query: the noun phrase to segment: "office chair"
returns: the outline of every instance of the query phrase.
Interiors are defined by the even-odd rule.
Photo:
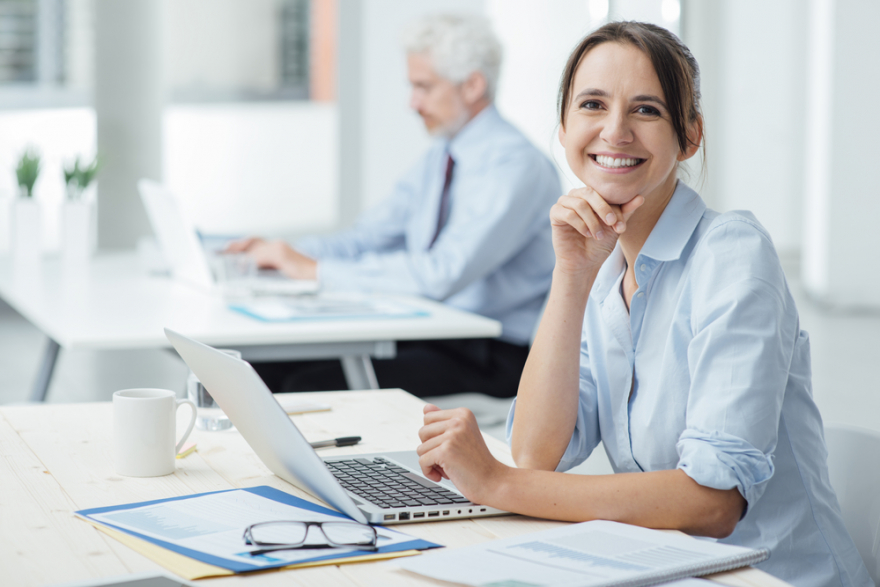
[[[880,585],[880,434],[868,429],[842,424],[828,424],[825,428],[825,437],[828,450],[828,464],[831,484],[837,495],[841,508],[845,525],[863,560],[875,585]]]

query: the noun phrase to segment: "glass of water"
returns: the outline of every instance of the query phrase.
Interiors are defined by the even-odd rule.
[[[212,431],[219,431],[231,428],[232,424],[223,411],[216,403],[208,391],[191,370],[187,379],[187,396],[197,407],[196,427],[203,430]],[[237,359],[241,359],[241,354],[238,350],[224,349],[217,349],[222,352]]]

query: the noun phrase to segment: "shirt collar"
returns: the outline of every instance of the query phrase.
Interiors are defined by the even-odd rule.
[[[591,294],[597,301],[601,302],[605,300],[611,292],[623,271],[625,266],[625,258],[618,242],[607,259],[600,268],[591,290]]]
[[[670,201],[667,205],[642,248],[640,254],[658,261],[671,261],[679,259],[686,245],[690,240],[706,209],[706,205],[697,193],[683,182],[679,181]]]
[[[446,151],[456,160],[471,147],[476,145],[479,141],[489,133],[489,129],[501,121],[501,117],[494,105],[490,104],[480,111],[476,116],[466,123],[464,127],[451,139],[446,142]]]
[[[690,240],[707,207],[700,196],[682,181],[678,181],[673,195],[642,248],[639,254],[658,261],[673,261],[679,259],[686,245]],[[625,267],[625,258],[618,242],[598,273],[590,294],[599,301],[605,300],[611,291]]]

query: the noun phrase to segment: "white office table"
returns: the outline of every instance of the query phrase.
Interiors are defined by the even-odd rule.
[[[396,341],[495,337],[501,334],[500,322],[417,297],[387,296],[428,312],[427,316],[407,318],[306,321],[279,323],[266,323],[229,310],[223,299],[165,277],[147,275],[134,253],[99,255],[81,269],[71,269],[56,258],[46,258],[36,270],[17,268],[9,257],[0,257],[0,297],[46,335],[48,340],[39,372],[29,399],[41,402],[45,397],[60,348],[102,350],[170,347],[162,328],[169,327],[209,345],[241,350],[244,360],[255,361],[340,359],[350,389],[378,388],[370,357],[393,358],[396,352]]]
[[[313,501],[310,496],[272,474],[236,431],[210,432],[195,430],[191,438],[197,443],[197,452],[177,461],[175,474],[151,479],[117,476],[112,467],[112,406],[111,402],[63,405],[57,404],[1,407],[0,412],[0,564],[3,585],[29,587],[158,570],[157,564],[72,516],[72,511],[235,488],[267,485]],[[296,396],[332,405],[332,411],[293,416],[308,441],[360,434],[364,440],[355,447],[320,449],[324,455],[406,450],[417,447],[424,402],[400,390],[301,393]],[[205,580],[204,585],[302,586],[312,585],[366,587],[447,585],[374,562],[284,571]],[[407,533],[454,548],[559,526],[561,523],[514,515],[476,520],[454,520],[398,526]],[[708,577],[714,581],[734,587],[785,587],[785,583],[756,569],[747,568]],[[510,452],[502,442],[487,436],[487,443],[495,456],[510,465]],[[186,410],[179,410],[181,423],[187,418]]]

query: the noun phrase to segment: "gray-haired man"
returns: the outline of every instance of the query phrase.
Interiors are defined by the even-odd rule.
[[[294,278],[320,278],[323,287],[418,294],[501,321],[504,330],[499,340],[399,342],[397,359],[373,362],[381,387],[399,387],[422,396],[475,390],[497,396],[514,396],[528,351],[528,343],[550,283],[554,260],[547,213],[562,191],[553,165],[518,130],[502,119],[493,105],[501,59],[501,47],[484,18],[446,15],[428,18],[413,25],[405,36],[409,80],[412,87],[410,106],[420,115],[429,133],[438,138],[417,164],[404,175],[386,201],[364,214],[352,229],[330,236],[306,238],[292,248],[282,241],[245,240],[231,245],[230,250],[248,250],[262,266],[277,268]],[[344,388],[340,366],[325,362],[256,366],[273,390],[311,390]]]

